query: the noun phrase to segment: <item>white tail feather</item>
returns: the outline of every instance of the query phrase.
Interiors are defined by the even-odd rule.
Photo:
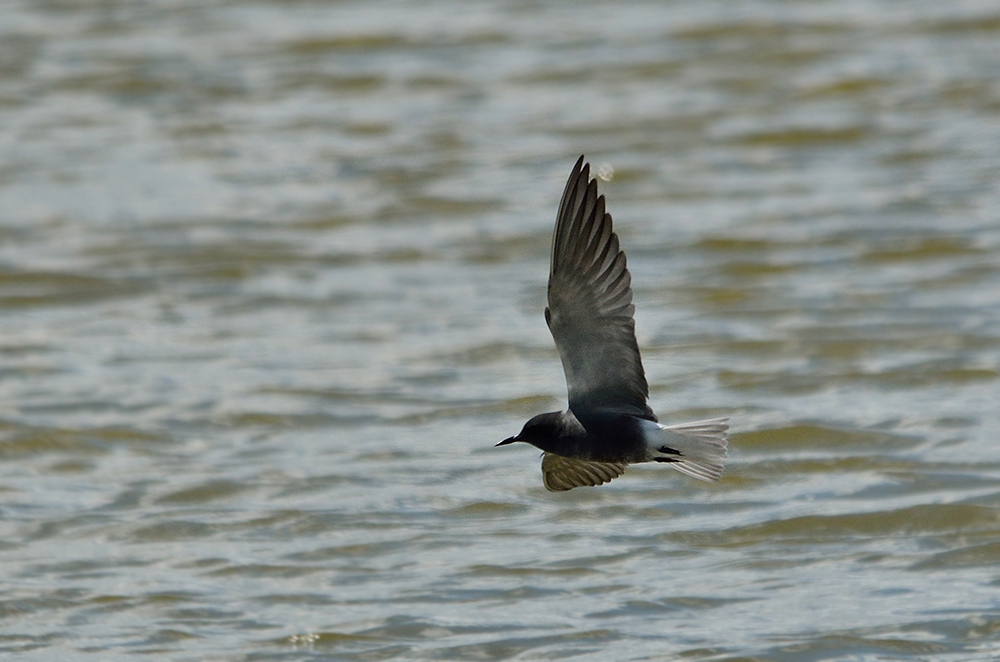
[[[667,463],[673,468],[685,474],[704,481],[717,481],[722,475],[727,454],[728,440],[728,418],[717,418],[667,426],[656,424],[655,430],[651,425],[647,430],[647,443],[650,453],[650,460]]]

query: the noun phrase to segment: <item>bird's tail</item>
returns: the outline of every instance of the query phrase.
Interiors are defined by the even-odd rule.
[[[717,481],[722,475],[727,454],[728,438],[728,418],[717,418],[668,426],[656,424],[658,434],[650,436],[647,441],[654,461],[668,463],[676,470],[698,479],[708,481]]]

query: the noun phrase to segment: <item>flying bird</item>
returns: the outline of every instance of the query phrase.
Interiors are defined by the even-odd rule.
[[[581,155],[568,178],[559,207],[553,237],[545,317],[563,364],[568,388],[568,411],[542,413],[530,419],[518,434],[499,442],[498,446],[524,441],[543,451],[541,468],[545,487],[551,491],[566,491],[576,487],[601,485],[621,475],[630,463],[660,462],[697,479],[714,482],[721,477],[727,452],[728,417],[662,426],[647,402],[648,388],[634,331],[631,277],[602,194],[598,196],[596,180],[590,178],[590,167]]]

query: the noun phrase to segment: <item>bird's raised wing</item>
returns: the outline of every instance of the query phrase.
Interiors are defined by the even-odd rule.
[[[567,381],[570,409],[579,415],[598,410],[619,411],[656,421],[655,416],[647,403],[648,389],[635,336],[630,275],[626,267],[626,260],[612,227],[612,217],[606,213],[604,197],[598,195],[596,181],[589,178],[589,166],[581,155],[571,173],[562,196],[553,237],[547,306],[545,316],[560,355]]]

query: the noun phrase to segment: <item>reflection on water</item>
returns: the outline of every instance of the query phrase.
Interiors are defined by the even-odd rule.
[[[1000,425],[1000,187],[998,183],[1000,15],[990,2],[896,8],[875,0],[843,5],[759,1],[746,4],[413,3],[10,3],[0,24],[0,553],[8,579],[0,596],[0,650],[49,660],[54,649],[101,657],[152,653],[187,659],[582,659],[805,660],[991,660],[1000,644],[1000,468],[992,432]],[[730,473],[711,487],[639,465],[611,485],[552,496],[539,485],[536,453],[493,451],[528,415],[564,404],[562,371],[542,318],[551,226],[565,174],[581,152],[616,175],[602,185],[633,271],[639,335],[655,408],[667,422],[727,414],[734,419]]]

